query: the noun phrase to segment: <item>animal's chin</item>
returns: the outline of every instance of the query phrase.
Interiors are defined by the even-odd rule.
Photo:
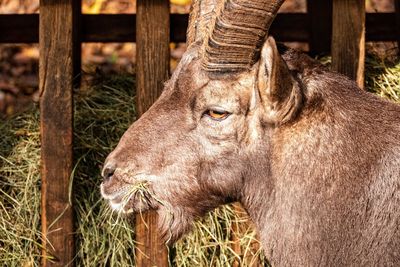
[[[118,191],[111,194],[106,192],[108,191],[104,188],[108,187],[104,184],[101,185],[101,193],[104,199],[108,201],[110,206],[112,210],[121,214],[130,214],[141,213],[151,209],[156,209],[156,205],[157,203],[152,196],[148,188],[144,186],[144,182],[136,185],[127,185]]]
[[[153,209],[152,205],[150,204],[148,200],[136,200],[138,201],[132,200],[127,201],[113,200],[109,200],[110,208],[111,206],[112,210],[118,213],[123,214],[131,214],[140,213]]]

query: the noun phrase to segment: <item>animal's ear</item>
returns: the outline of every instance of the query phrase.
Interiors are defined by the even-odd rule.
[[[302,100],[302,96],[299,84],[295,81],[286,64],[280,55],[273,37],[268,37],[263,46],[261,53],[261,57],[259,65],[258,76],[257,82],[261,100],[264,111],[264,118],[267,123],[282,124],[292,119],[297,113],[300,107]]]

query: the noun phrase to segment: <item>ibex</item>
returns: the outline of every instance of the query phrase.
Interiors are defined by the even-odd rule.
[[[159,227],[169,242],[174,242],[190,229],[193,220],[222,204],[238,201],[242,204],[256,226],[266,255],[273,266],[400,266],[400,106],[359,89],[353,81],[341,75],[330,71],[306,55],[287,48],[278,48],[273,38],[267,36],[268,28],[284,0],[198,0],[193,2],[188,31],[188,48],[172,77],[166,84],[163,93],[150,109],[126,131],[115,150],[106,159],[103,171],[102,194],[118,212],[141,212],[153,208],[159,215]],[[128,189],[139,183],[146,183],[149,191],[142,200]]]

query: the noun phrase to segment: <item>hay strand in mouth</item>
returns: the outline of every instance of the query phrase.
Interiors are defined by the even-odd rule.
[[[120,204],[121,204],[120,212],[127,214],[133,213],[134,211],[132,207],[127,210],[125,210],[125,208],[129,203],[132,199],[135,202],[139,202],[139,207],[145,206],[146,205],[150,205],[150,201],[149,196],[151,194],[148,188],[148,183],[144,181],[142,183],[142,181],[133,184],[129,186],[128,190],[124,193]],[[135,205],[135,203],[132,204]]]

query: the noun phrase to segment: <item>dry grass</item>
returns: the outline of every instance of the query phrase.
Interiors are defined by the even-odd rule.
[[[183,266],[187,267],[196,266],[233,266],[234,263],[241,263],[237,266],[252,266],[254,262],[258,261],[263,259],[263,255],[256,237],[255,231],[248,222],[245,214],[237,213],[233,205],[227,205],[219,208],[213,212],[208,213],[207,216],[200,221],[195,223],[193,231],[188,235],[176,244],[173,251],[174,255],[173,264],[177,266]],[[241,252],[239,255],[232,249],[235,245],[240,247]]]
[[[21,115],[0,125],[0,234],[0,266],[25,266],[37,265],[40,254],[40,241],[42,237],[40,231],[40,182],[39,169],[40,149],[38,119],[38,111],[32,111],[32,112]]]
[[[131,221],[123,219],[119,216],[113,215],[107,203],[101,199],[99,189],[101,180],[100,169],[106,156],[117,143],[122,134],[135,118],[134,97],[134,81],[132,77],[125,77],[115,76],[106,81],[102,81],[93,87],[89,87],[77,96],[75,115],[75,133],[74,156],[77,161],[74,178],[75,208],[77,220],[76,230],[77,266],[104,266],[129,266],[134,264],[134,234]]]
[[[380,96],[391,100],[395,102],[400,103],[400,61],[386,61],[382,59],[375,57],[368,57],[366,60],[366,73],[367,73],[365,81],[367,90],[376,94]]]
[[[76,217],[76,266],[132,266],[134,262],[134,234],[131,221],[112,213],[106,203],[100,197],[99,188],[100,180],[100,169],[106,156],[115,145],[124,131],[135,118],[134,95],[134,81],[132,77],[116,76],[76,94],[74,157],[76,161],[74,172],[74,206]],[[3,122],[0,127],[0,266],[38,266],[40,261],[40,241],[42,237],[40,231],[40,187],[39,164],[40,151],[39,136],[39,118],[37,107],[33,107],[30,111]],[[258,250],[253,229],[240,223],[246,216],[235,213],[232,206],[224,206],[209,214],[194,226],[194,231],[179,242],[171,250],[172,264],[178,266],[231,266],[235,261],[240,262],[242,266],[251,266],[251,262],[262,257],[262,253]],[[366,88],[384,97],[400,102],[400,62],[392,63],[374,58],[367,58],[367,69]],[[231,247],[234,242],[240,245],[242,255],[237,255]],[[237,233],[232,233],[231,228],[236,229]]]

